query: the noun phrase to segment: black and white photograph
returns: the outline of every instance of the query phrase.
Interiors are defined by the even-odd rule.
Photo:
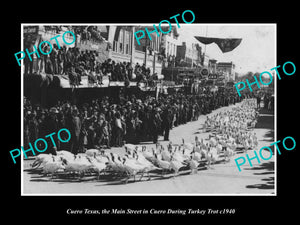
[[[297,179],[299,159],[296,143],[298,131],[298,100],[297,69],[298,63],[297,6],[287,1],[278,3],[233,1],[159,2],[58,2],[41,2],[37,4],[33,2],[6,7],[2,16],[2,85],[1,106],[3,159],[2,194],[6,196],[3,201],[3,220],[13,222],[20,218],[21,223],[125,223],[179,223],[207,223],[212,224],[233,222],[244,223],[269,224],[282,219],[296,221],[298,209],[296,202],[298,190]]]
[[[97,23],[21,23],[22,51],[14,55],[21,69],[21,123],[23,151],[21,155],[21,196],[81,196],[96,195],[121,196],[126,195],[195,196],[277,196],[277,168],[276,159],[278,153],[273,143],[277,140],[276,135],[277,97],[276,85],[279,81],[276,73],[277,35],[277,23],[209,23],[164,23],[160,26],[154,23]],[[290,74],[293,68],[291,63],[285,63],[286,72]],[[291,147],[291,140],[286,140],[286,146]]]

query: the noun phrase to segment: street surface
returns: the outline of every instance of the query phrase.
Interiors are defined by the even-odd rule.
[[[260,165],[256,160],[252,160],[253,167],[250,167],[248,161],[241,166],[242,170],[240,173],[235,163],[234,159],[247,154],[245,153],[237,153],[229,162],[225,163],[221,162],[217,164],[213,165],[211,169],[200,168],[197,174],[190,174],[189,170],[185,171],[181,171],[179,176],[174,178],[172,174],[166,174],[165,177],[155,176],[148,182],[145,177],[140,181],[134,182],[131,178],[127,184],[119,180],[97,180],[92,177],[86,177],[80,181],[76,179],[52,179],[44,176],[30,170],[29,164],[33,162],[32,160],[25,160],[23,164],[23,194],[65,194],[82,195],[87,194],[92,195],[107,194],[111,195],[116,194],[120,195],[125,194],[137,194],[141,195],[152,194],[159,194],[163,195],[170,194],[186,194],[225,195],[248,194],[257,195],[276,194],[275,189],[275,173],[274,156],[268,161],[261,160]],[[186,143],[191,142],[193,143],[196,135],[200,138],[204,139],[208,138],[209,133],[204,133],[201,129],[207,116],[201,115],[198,120],[173,128],[170,132],[169,140],[176,144],[181,144],[183,137]],[[261,109],[259,118],[254,132],[256,133],[259,143],[257,149],[257,153],[260,148],[264,146],[269,146],[274,140],[274,114]],[[113,148],[109,151],[120,153],[124,152],[123,148]],[[212,114],[216,113],[222,110],[232,108],[232,104],[231,106],[220,108],[212,112]],[[155,147],[155,145],[149,142],[140,144],[148,146],[147,148]],[[249,157],[254,156],[253,150],[248,150]],[[165,145],[169,142],[162,141],[163,137],[158,138],[162,144]],[[266,158],[270,153],[266,153]]]

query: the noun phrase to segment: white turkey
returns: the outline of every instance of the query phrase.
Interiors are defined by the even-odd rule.
[[[87,150],[86,150],[85,154],[87,155],[85,156],[93,157],[95,155],[101,155],[102,153],[100,150],[96,149],[89,149]]]
[[[184,164],[181,162],[177,160],[171,156],[169,168],[174,171],[173,177],[178,176],[180,168],[184,167]]]
[[[196,160],[192,158],[194,157],[191,155],[189,162],[189,166],[191,170],[191,174],[197,173],[198,171],[198,167],[200,163]]]
[[[41,154],[37,155],[34,161],[31,165],[32,169],[36,169],[44,162],[52,160],[52,155],[50,154]]]
[[[96,172],[98,176],[97,177],[99,181],[100,178],[100,174],[105,171],[106,167],[107,166],[105,162],[103,162],[99,161],[96,157],[96,154],[94,157],[90,158],[90,161],[92,165],[92,169]]]
[[[47,174],[51,174],[51,178],[53,178],[53,176],[56,172],[61,171],[63,171],[65,168],[64,164],[60,157],[52,155],[51,159],[43,162],[43,173],[47,175]]]
[[[156,162],[158,166],[158,167],[162,169],[162,175],[163,177],[163,173],[169,170],[170,170],[170,162],[162,160],[161,157],[159,157],[155,152],[155,156]]]

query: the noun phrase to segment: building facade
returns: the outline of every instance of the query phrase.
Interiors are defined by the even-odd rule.
[[[210,74],[216,74],[217,72],[217,60],[213,59],[209,59],[208,64],[209,75]]]
[[[192,43],[191,47],[187,46],[186,42],[182,42],[182,45],[177,46],[177,50],[176,61],[177,66],[192,67],[197,67],[202,66],[202,60],[203,62],[202,55],[202,51],[201,47],[197,44]]]
[[[223,73],[225,77],[225,80],[226,82],[231,81],[235,81],[235,64],[232,62],[221,62],[217,63],[217,70],[219,73]]]
[[[164,68],[170,67],[174,67],[177,53],[177,46],[180,44],[178,40],[179,35],[175,26],[173,26],[171,31],[167,34],[163,34],[162,36],[161,47],[161,51],[165,58],[163,65]]]
[[[133,47],[133,37],[134,27],[132,26],[109,26],[108,37],[108,42],[110,43],[109,52],[109,58],[110,58],[116,62],[133,62],[134,52]]]

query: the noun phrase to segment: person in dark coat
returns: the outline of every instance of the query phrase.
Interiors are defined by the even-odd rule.
[[[261,98],[259,95],[256,97],[257,101],[257,108],[260,108],[260,104]]]
[[[77,154],[78,153],[79,143],[79,139],[81,131],[81,123],[80,119],[78,115],[78,111],[75,107],[75,109],[73,109],[72,114],[71,131],[70,129],[71,137],[71,151],[73,154]]]
[[[152,130],[151,128],[152,133],[152,137],[153,143],[157,143],[158,135],[160,129],[161,123],[162,121],[159,113],[160,109],[158,108],[156,108],[154,112],[151,116],[150,122],[151,124]]]
[[[58,110],[54,107],[52,107],[49,111],[49,115],[45,117],[44,123],[42,127],[46,130],[44,130],[44,135],[42,136],[46,136],[54,132],[57,133],[58,131],[59,126],[58,122],[57,117]],[[55,143],[55,147],[50,138],[51,137],[46,138],[48,145],[48,147],[45,153],[50,153],[54,155],[56,155],[56,150],[60,149],[60,143],[58,140],[57,135],[52,135],[52,137]]]
[[[169,136],[170,126],[172,121],[171,118],[171,114],[169,110],[168,111],[168,107],[166,107],[163,111],[161,118],[162,120],[162,128],[164,136],[164,141],[168,141],[169,140]]]

